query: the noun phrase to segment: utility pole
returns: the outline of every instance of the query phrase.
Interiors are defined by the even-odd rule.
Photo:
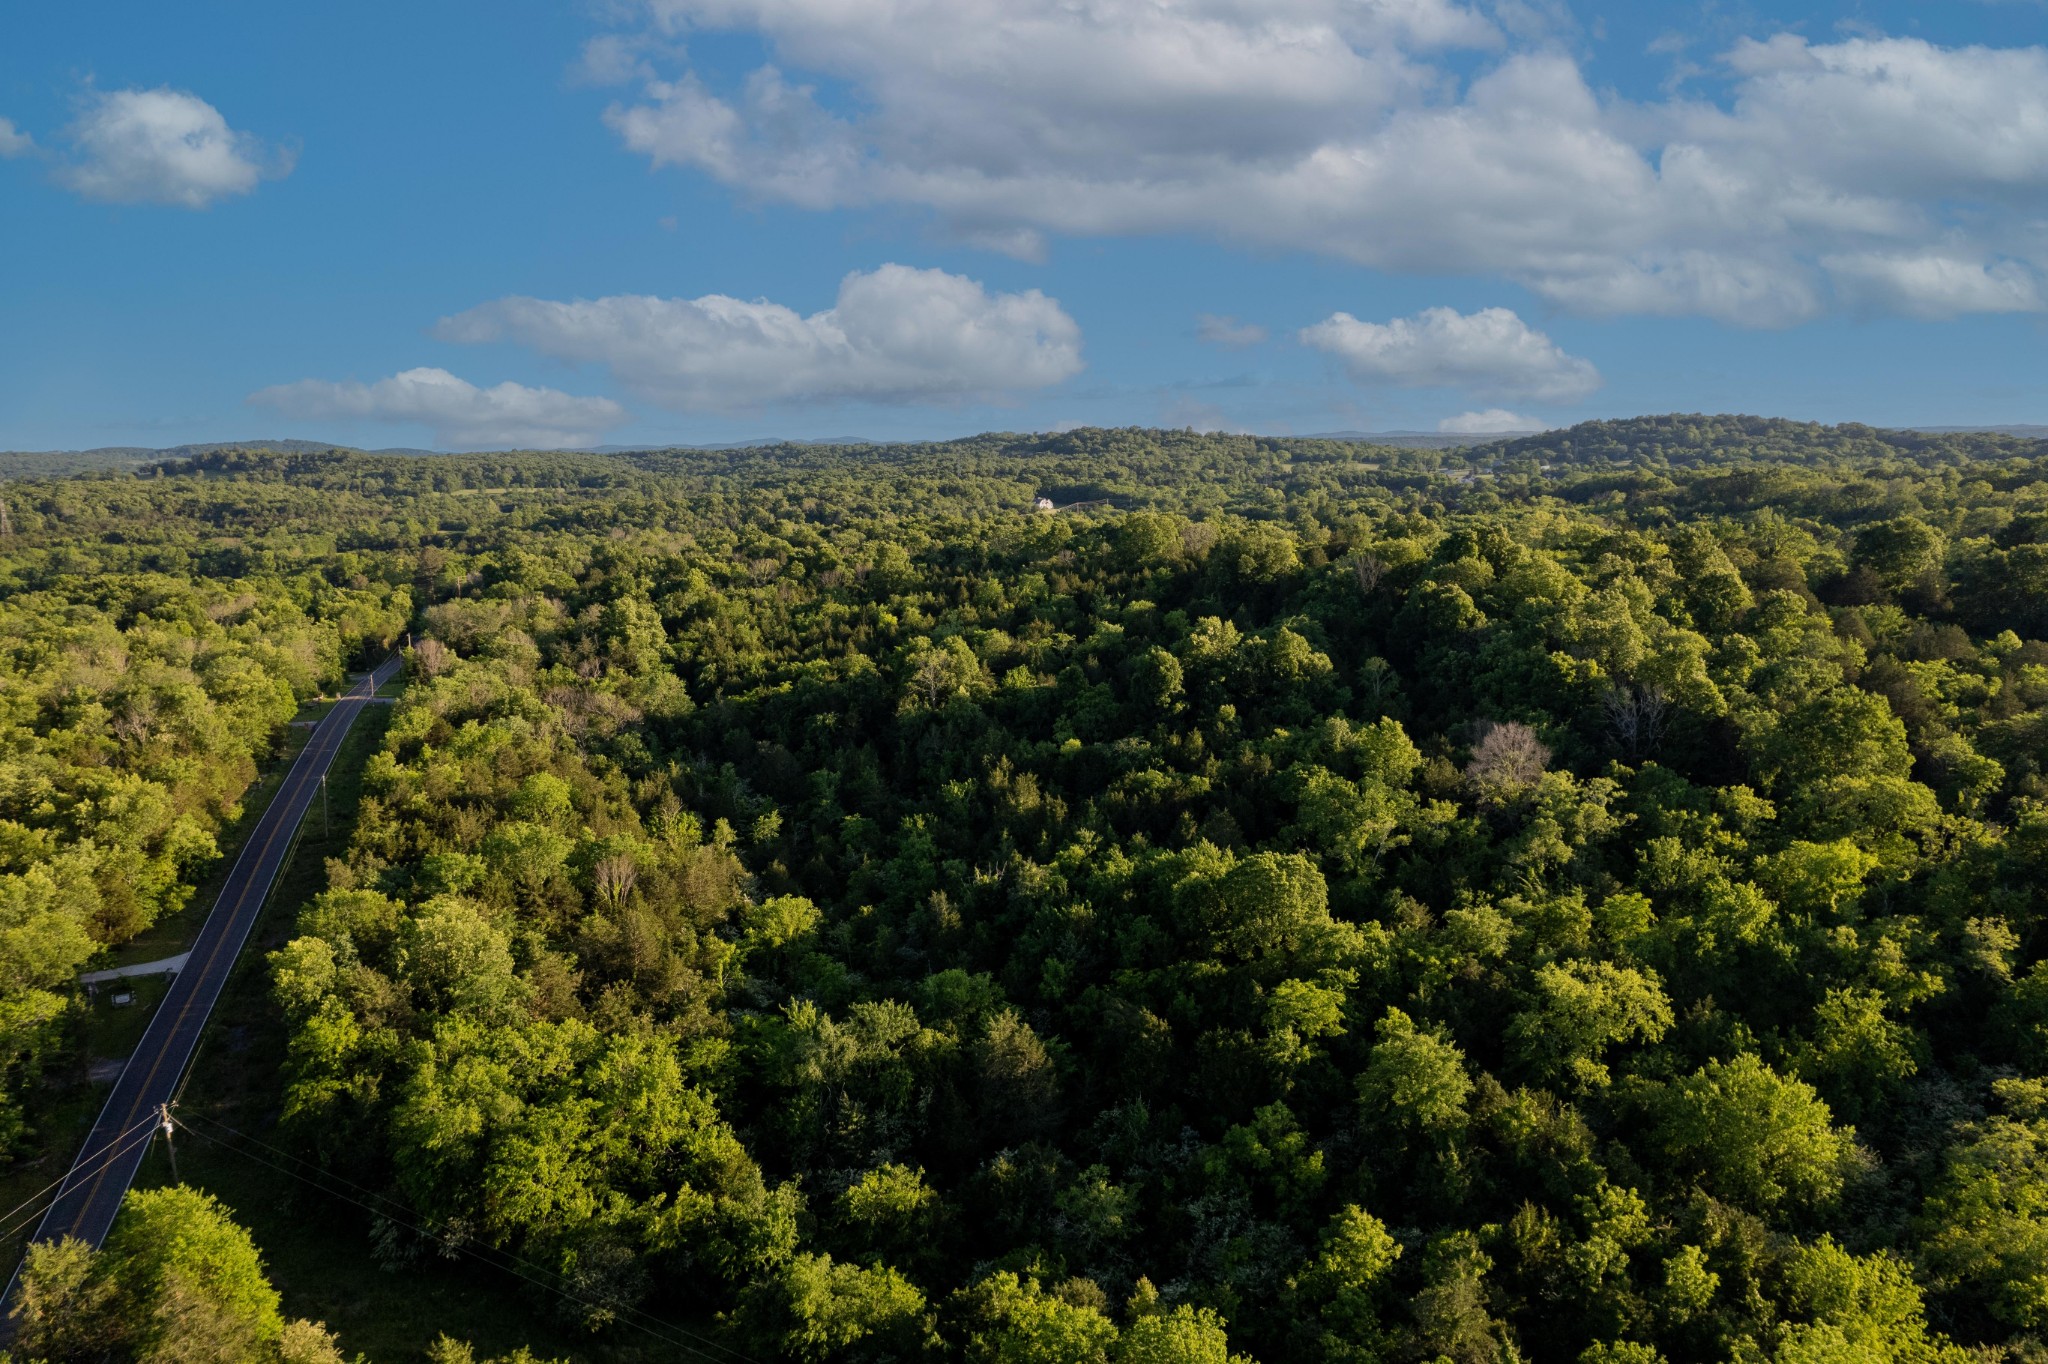
[[[161,1127],[171,1168],[173,1183],[181,1183],[176,1164],[173,1136],[173,1124],[169,1111],[169,1105],[166,1103],[159,1106],[161,1121]]]

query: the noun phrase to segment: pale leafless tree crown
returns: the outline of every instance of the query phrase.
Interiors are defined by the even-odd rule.
[[[1491,722],[1482,732],[1466,768],[1466,777],[1484,793],[1503,793],[1532,785],[1540,778],[1552,756],[1550,749],[1539,740],[1532,728],[1520,722]]]
[[[922,659],[913,677],[913,686],[923,698],[928,707],[935,708],[945,693],[949,681],[943,656],[931,654]]]
[[[632,891],[637,882],[637,867],[631,857],[622,854],[608,857],[598,861],[593,870],[593,882],[601,897],[612,907],[618,907]]]
[[[436,638],[421,638],[414,645],[414,661],[423,678],[432,679],[448,671],[454,660],[452,652]]]

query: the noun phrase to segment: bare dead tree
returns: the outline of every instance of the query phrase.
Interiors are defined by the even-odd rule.
[[[934,651],[923,655],[913,675],[912,686],[930,709],[937,709],[944,698],[953,688],[953,676],[946,657],[942,652]]]
[[[1352,565],[1355,577],[1362,595],[1371,596],[1376,590],[1384,575],[1387,565],[1375,555],[1361,551],[1352,555]]]
[[[139,746],[146,744],[155,730],[155,706],[146,696],[129,698],[109,723],[109,727],[116,738],[124,744]]]
[[[1399,679],[1393,667],[1383,657],[1375,656],[1368,659],[1359,671],[1359,690],[1364,701],[1374,710],[1382,712],[1399,688]]]
[[[637,884],[637,867],[631,857],[622,854],[608,857],[598,861],[593,870],[593,882],[600,896],[614,909],[623,902]]]
[[[1504,800],[1533,785],[1539,780],[1552,756],[1550,749],[1540,741],[1531,726],[1518,722],[1492,722],[1483,730],[1465,770],[1466,778],[1485,800]]]
[[[1660,744],[1669,709],[1668,697],[1660,685],[1619,682],[1609,686],[1602,696],[1602,705],[1611,737],[1629,762],[1637,762],[1649,756]]]
[[[423,678],[431,679],[448,671],[454,660],[452,652],[438,640],[433,638],[420,638],[414,646],[414,660]]]

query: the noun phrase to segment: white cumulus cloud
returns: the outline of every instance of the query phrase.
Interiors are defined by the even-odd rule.
[[[0,159],[11,159],[25,154],[33,150],[35,145],[32,136],[18,129],[9,119],[0,118]]]
[[[778,303],[713,294],[694,299],[628,295],[564,302],[521,297],[502,298],[441,321],[437,335],[458,342],[513,341],[560,360],[604,365],[626,387],[655,403],[682,411],[730,411],[776,404],[825,404],[850,401],[899,404],[993,400],[1058,383],[1082,370],[1080,329],[1056,301],[1037,291],[992,294],[974,280],[936,270],[890,264],[844,277],[834,307],[806,316]]]
[[[629,417],[623,406],[608,398],[582,396],[506,382],[487,388],[476,386],[440,368],[415,368],[372,383],[308,380],[267,388],[249,396],[248,402],[300,418],[415,423],[431,428],[436,445],[459,448],[573,448],[596,444],[603,432],[624,423]]]
[[[1583,398],[1598,388],[1602,380],[1592,363],[1568,354],[1546,335],[1530,328],[1513,310],[1492,307],[1468,315],[1441,307],[1385,323],[1365,322],[1343,311],[1299,332],[1301,342],[1335,356],[1353,379],[1361,383],[1409,388],[1459,388],[1484,396],[1518,397],[1543,402],[1568,402]]]
[[[1792,324],[1842,305],[1930,313],[2019,307],[2048,260],[2048,48],[1951,47],[1883,35],[1820,43],[1785,34],[1737,45],[1704,74],[1712,98],[1677,95],[1643,104],[1596,92],[1561,46],[1445,0],[619,0],[652,40],[711,30],[758,35],[774,58],[732,88],[714,88],[679,55],[658,59],[606,116],[624,144],[657,164],[693,168],[756,198],[815,209],[900,203],[930,209],[962,240],[1032,258],[1048,236],[1189,232],[1418,273],[1506,276],[1582,313],[1702,314],[1753,325]],[[1981,262],[1990,279],[1873,288],[1869,258]]]
[[[2038,312],[2044,304],[2041,283],[2036,272],[2016,260],[1988,261],[1933,252],[1909,254],[1865,253],[1827,257],[1823,262],[1834,279],[1838,293],[1847,301],[1874,311],[1937,318],[1969,313]]]
[[[157,203],[200,210],[220,198],[251,192],[264,177],[289,173],[291,157],[268,149],[259,139],[231,128],[218,110],[195,94],[167,88],[94,92],[68,133],[77,157],[58,172],[62,182],[86,198],[115,203]]]
[[[1544,423],[1504,409],[1493,408],[1466,412],[1439,421],[1437,431],[1448,434],[1495,434],[1538,431],[1544,429]]]

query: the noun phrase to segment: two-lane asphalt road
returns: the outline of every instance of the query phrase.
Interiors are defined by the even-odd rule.
[[[104,1240],[143,1157],[162,1106],[170,1101],[195,1051],[205,1025],[283,865],[297,830],[358,713],[400,666],[395,656],[352,687],[319,723],[240,852],[181,970],[116,1084],[70,1172],[32,1239],[45,1242],[75,1235],[97,1248]]]

